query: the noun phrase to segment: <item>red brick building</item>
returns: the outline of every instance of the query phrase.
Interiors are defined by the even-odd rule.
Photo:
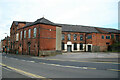
[[[60,24],[58,25],[62,26],[62,49],[64,52],[79,51],[94,51],[92,52],[99,51],[106,51],[110,48],[108,47],[114,43],[114,42],[119,41],[120,41],[120,31],[115,29],[105,28],[101,28],[88,26],[76,25]]]
[[[61,50],[61,26],[57,25],[50,21],[44,18],[41,18],[32,23],[30,22],[22,22],[14,21],[12,25],[10,31],[11,29],[10,33],[11,43],[11,53],[22,54],[34,55],[37,56],[42,55],[47,53],[51,54],[49,53],[53,53],[60,52]]]
[[[10,37],[8,36],[6,37],[2,40],[1,39],[2,48],[2,52],[4,52],[8,53],[10,50]]]
[[[63,51],[63,52],[80,51],[106,51],[109,49],[109,45],[113,44],[115,42],[120,40],[120,31],[116,29],[105,28],[101,28],[88,26],[78,25],[60,24],[54,23],[44,18],[40,18],[34,22],[27,22],[13,21],[12,25],[10,29],[11,50],[11,53],[15,53],[33,55],[39,55],[48,53],[52,53],[57,51],[61,51],[61,47]]]

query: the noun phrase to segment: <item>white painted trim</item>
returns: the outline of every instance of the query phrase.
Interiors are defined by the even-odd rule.
[[[80,50],[80,44],[77,44],[77,50],[74,50],[74,43],[73,45],[71,41],[68,41],[66,45],[65,43],[64,46],[65,50],[62,51],[67,51],[67,46],[70,45],[71,45],[71,47],[72,49],[70,50],[75,51],[85,51],[85,44],[83,44],[83,50]],[[91,45],[91,52],[92,50],[92,44],[86,44],[86,51],[88,51],[88,45]]]
[[[92,44],[86,44],[86,51],[88,51],[88,45],[91,45],[91,52],[92,50]]]

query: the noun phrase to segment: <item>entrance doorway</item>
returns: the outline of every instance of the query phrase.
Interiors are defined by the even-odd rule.
[[[5,48],[3,46],[3,52],[5,52]]]
[[[88,52],[91,52],[91,45],[88,45]]]
[[[67,52],[72,52],[71,47],[71,45],[67,45]]]

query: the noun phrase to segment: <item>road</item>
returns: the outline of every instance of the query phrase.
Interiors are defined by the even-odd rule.
[[[1,68],[3,69],[2,72],[3,73],[2,77],[5,78],[116,78],[120,77],[118,75],[120,71],[118,68],[118,67],[120,64],[116,63],[107,63],[103,62],[97,63],[98,62],[81,61],[69,61],[65,60],[49,59],[36,57],[28,56],[22,55],[24,56],[14,55],[5,55],[5,53],[2,57],[2,63],[0,65],[4,66]]]

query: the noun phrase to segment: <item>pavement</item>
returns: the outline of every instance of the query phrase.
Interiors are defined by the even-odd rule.
[[[120,65],[117,61],[118,59],[119,54],[115,53],[110,53],[109,55],[105,53],[100,54],[94,53],[95,54],[91,53],[90,54],[86,53],[82,54],[74,53],[76,54],[72,53],[68,54],[69,53],[64,53],[63,55],[59,55],[48,57],[39,57],[24,55],[4,54],[3,53],[2,59],[2,63],[0,65],[1,65],[8,68],[5,70],[3,68],[4,75],[5,74],[7,74],[7,72],[6,70],[12,70],[10,73],[18,73],[10,76],[7,76],[3,75],[3,77],[8,78],[8,77],[17,76],[21,78],[27,77],[30,78],[116,78],[120,77],[118,75],[120,71],[118,66]],[[96,59],[99,59],[98,63],[96,60],[95,62],[96,58],[96,57],[92,57],[92,55],[99,56],[104,56],[104,60],[103,57],[102,57]],[[100,61],[101,60],[103,61]],[[9,73],[9,71],[8,72]]]
[[[52,56],[48,57],[40,58],[43,59],[56,60],[60,60],[75,61],[80,61],[95,62],[101,62],[108,63],[106,62],[111,63],[119,63],[120,59],[119,61],[120,57],[120,54],[116,53],[109,53],[99,52],[95,53],[85,52],[82,52],[78,53],[64,53],[61,55]]]

